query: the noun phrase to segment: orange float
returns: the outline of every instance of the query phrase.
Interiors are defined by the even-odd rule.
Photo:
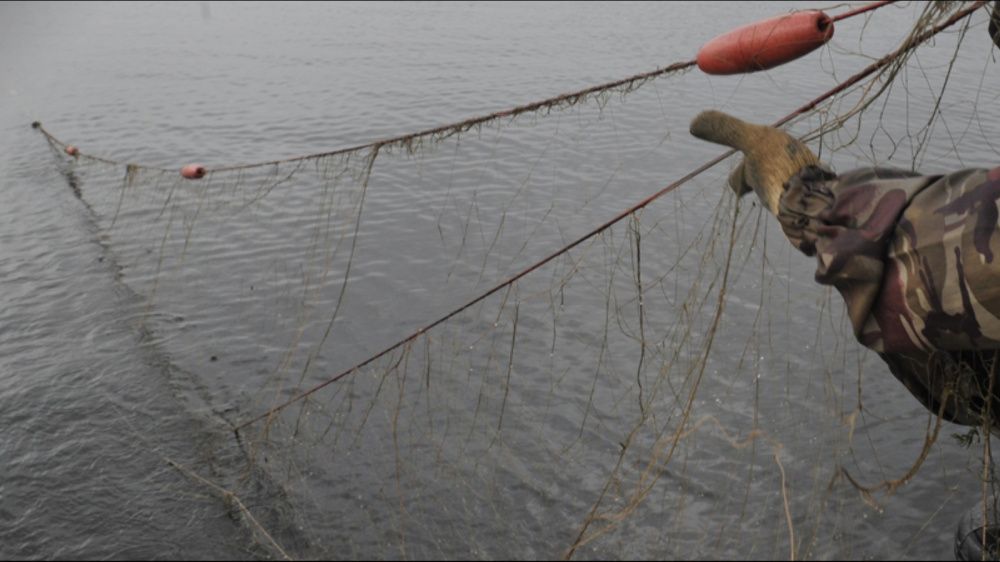
[[[184,178],[191,179],[201,179],[206,173],[206,168],[200,164],[190,164],[185,166],[181,170],[181,174]]]
[[[709,74],[723,75],[752,72],[769,69],[805,55],[826,43],[833,36],[834,30],[833,20],[821,11],[810,10],[792,13],[745,25],[712,39],[701,48],[697,55],[697,63],[700,69]]]

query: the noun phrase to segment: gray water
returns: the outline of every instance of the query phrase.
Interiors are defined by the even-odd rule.
[[[316,204],[323,183],[303,178],[243,207],[248,193],[220,178],[187,190],[149,180],[119,200],[121,171],[67,167],[29,125],[34,119],[90,154],[173,169],[192,160],[217,165],[252,162],[348,146],[523,103],[691,58],[700,43],[721,31],[795,7],[788,4],[379,4],[0,4],[0,429],[0,556],[7,558],[243,558],[275,555],[217,493],[167,464],[169,460],[236,491],[294,557],[558,557],[568,548],[606,478],[634,411],[634,389],[603,378],[591,394],[594,366],[605,361],[627,382],[634,378],[635,351],[619,346],[600,356],[609,281],[600,265],[627,236],[623,226],[589,249],[582,277],[562,294],[558,336],[548,334],[553,308],[529,295],[552,292],[553,272],[542,270],[519,286],[517,352],[502,447],[471,438],[455,449],[441,436],[438,457],[458,459],[435,465],[413,427],[440,419],[467,421],[469,436],[499,424],[473,416],[480,381],[462,373],[503,371],[505,352],[451,351],[461,365],[428,384],[428,395],[399,392],[413,444],[404,447],[408,510],[396,520],[391,413],[359,429],[345,456],[274,446],[269,466],[249,471],[231,428],[294,390],[273,387],[273,375],[301,327],[303,351],[290,360],[294,372],[318,341],[355,239],[349,286],[332,332],[305,378],[310,384],[361,361],[716,155],[719,150],[688,137],[685,124],[700,110],[715,107],[761,123],[773,121],[895,46],[917,15],[914,5],[880,10],[862,34],[862,20],[840,22],[831,46],[775,71],[744,77],[710,77],[694,72],[658,79],[632,94],[474,132],[413,154],[391,153],[376,160],[356,237],[351,230],[360,195],[356,182]],[[812,262],[788,250],[772,222],[766,233],[768,261],[744,239],[745,263],[728,296],[724,327],[694,406],[733,431],[757,426],[779,441],[801,557],[950,558],[958,517],[980,498],[978,447],[965,449],[949,436],[965,429],[947,425],[919,476],[874,510],[843,482],[830,486],[838,462],[872,482],[904,474],[920,450],[928,416],[874,357],[860,352],[837,316],[838,299],[812,283]],[[784,558],[788,539],[775,465],[768,446],[751,454],[714,433],[695,440],[661,481],[647,510],[578,556]],[[997,78],[981,13],[966,39],[925,153],[912,149],[954,51],[955,35],[937,40],[901,78],[882,117],[866,120],[862,142],[831,154],[836,138],[825,139],[824,159],[840,170],[877,161],[932,172],[996,164],[990,132],[1000,121]],[[661,314],[650,296],[650,331],[681,323],[670,306],[692,281],[696,269],[679,242],[696,240],[720,205],[733,205],[721,192],[730,162],[658,202],[643,213],[643,267],[666,274],[674,261],[692,267],[663,281]],[[446,325],[436,342],[510,339],[495,309],[467,314]],[[164,238],[161,210],[168,194],[199,217],[183,235]],[[325,266],[312,227],[333,216],[338,252]],[[843,419],[856,403],[859,366],[864,365],[863,412],[851,442]],[[366,375],[348,390],[362,403],[379,381]],[[317,278],[315,295],[303,297],[302,277]],[[82,200],[67,188],[67,176],[82,185]]]

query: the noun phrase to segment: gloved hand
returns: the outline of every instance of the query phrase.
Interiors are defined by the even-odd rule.
[[[777,128],[747,123],[720,111],[709,110],[701,113],[691,122],[690,133],[704,140],[728,146],[741,151],[745,157],[729,177],[729,186],[740,196],[751,190],[755,191],[768,210],[777,216],[779,208],[779,201],[784,191],[784,184],[804,166],[818,164],[818,160],[805,144]]]

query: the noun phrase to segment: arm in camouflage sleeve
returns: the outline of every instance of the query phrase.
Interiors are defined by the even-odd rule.
[[[777,218],[790,242],[804,254],[817,257],[816,281],[836,288],[843,298],[858,342],[878,353],[893,373],[925,407],[936,413],[943,402],[945,419],[968,425],[980,425],[995,354],[1000,348],[1000,231],[997,202],[1000,198],[1000,170],[964,170],[937,177],[884,168],[865,168],[838,175],[819,167],[816,157],[799,141],[777,129],[747,123],[717,111],[705,111],[692,122],[691,131],[697,137],[741,150],[745,158],[730,177],[730,185],[739,196],[753,190]],[[1000,401],[993,397],[991,411],[993,427],[1000,427]]]
[[[1000,170],[973,169],[932,176],[882,168],[863,168],[837,176],[816,167],[806,167],[789,180],[780,201],[778,218],[786,235],[803,253],[817,257],[816,281],[835,287],[843,297],[857,340],[877,353],[912,394],[932,412],[943,411],[945,419],[966,425],[980,426],[989,402],[990,425],[1000,429],[1000,385],[994,384],[994,397],[986,399],[1000,343],[1000,233],[997,203],[1000,198]]]

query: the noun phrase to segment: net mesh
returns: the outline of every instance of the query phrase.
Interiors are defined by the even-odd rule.
[[[439,558],[639,557],[798,558],[910,556],[953,535],[952,514],[988,497],[981,484],[989,440],[945,424],[915,404],[877,359],[855,342],[838,295],[812,282],[812,263],[793,252],[774,223],[750,198],[738,200],[724,186],[728,167],[719,167],[611,226],[543,266],[426,331],[427,319],[438,318],[607,219],[605,208],[646,194],[679,172],[656,163],[663,148],[696,155],[669,85],[677,73],[523,115],[500,117],[453,132],[262,166],[216,171],[195,182],[169,171],[79,158],[63,162],[63,173],[89,212],[122,291],[144,303],[133,320],[145,344],[165,353],[183,396],[227,437],[235,426],[342,372],[343,378],[212,445],[204,467],[180,469],[219,490],[261,557]],[[997,98],[988,78],[995,64],[974,18],[941,37],[953,54],[928,66],[918,50],[792,122],[791,128],[838,169],[877,163],[920,169],[984,164],[998,153],[983,122]],[[954,14],[956,6],[932,4],[922,8],[913,33],[928,29]],[[920,485],[896,491],[858,489],[906,476],[918,464]],[[824,70],[837,77],[849,70],[824,58]],[[874,525],[888,528],[881,542],[871,538]],[[401,339],[385,355],[351,369]],[[975,34],[971,54],[961,51]]]

